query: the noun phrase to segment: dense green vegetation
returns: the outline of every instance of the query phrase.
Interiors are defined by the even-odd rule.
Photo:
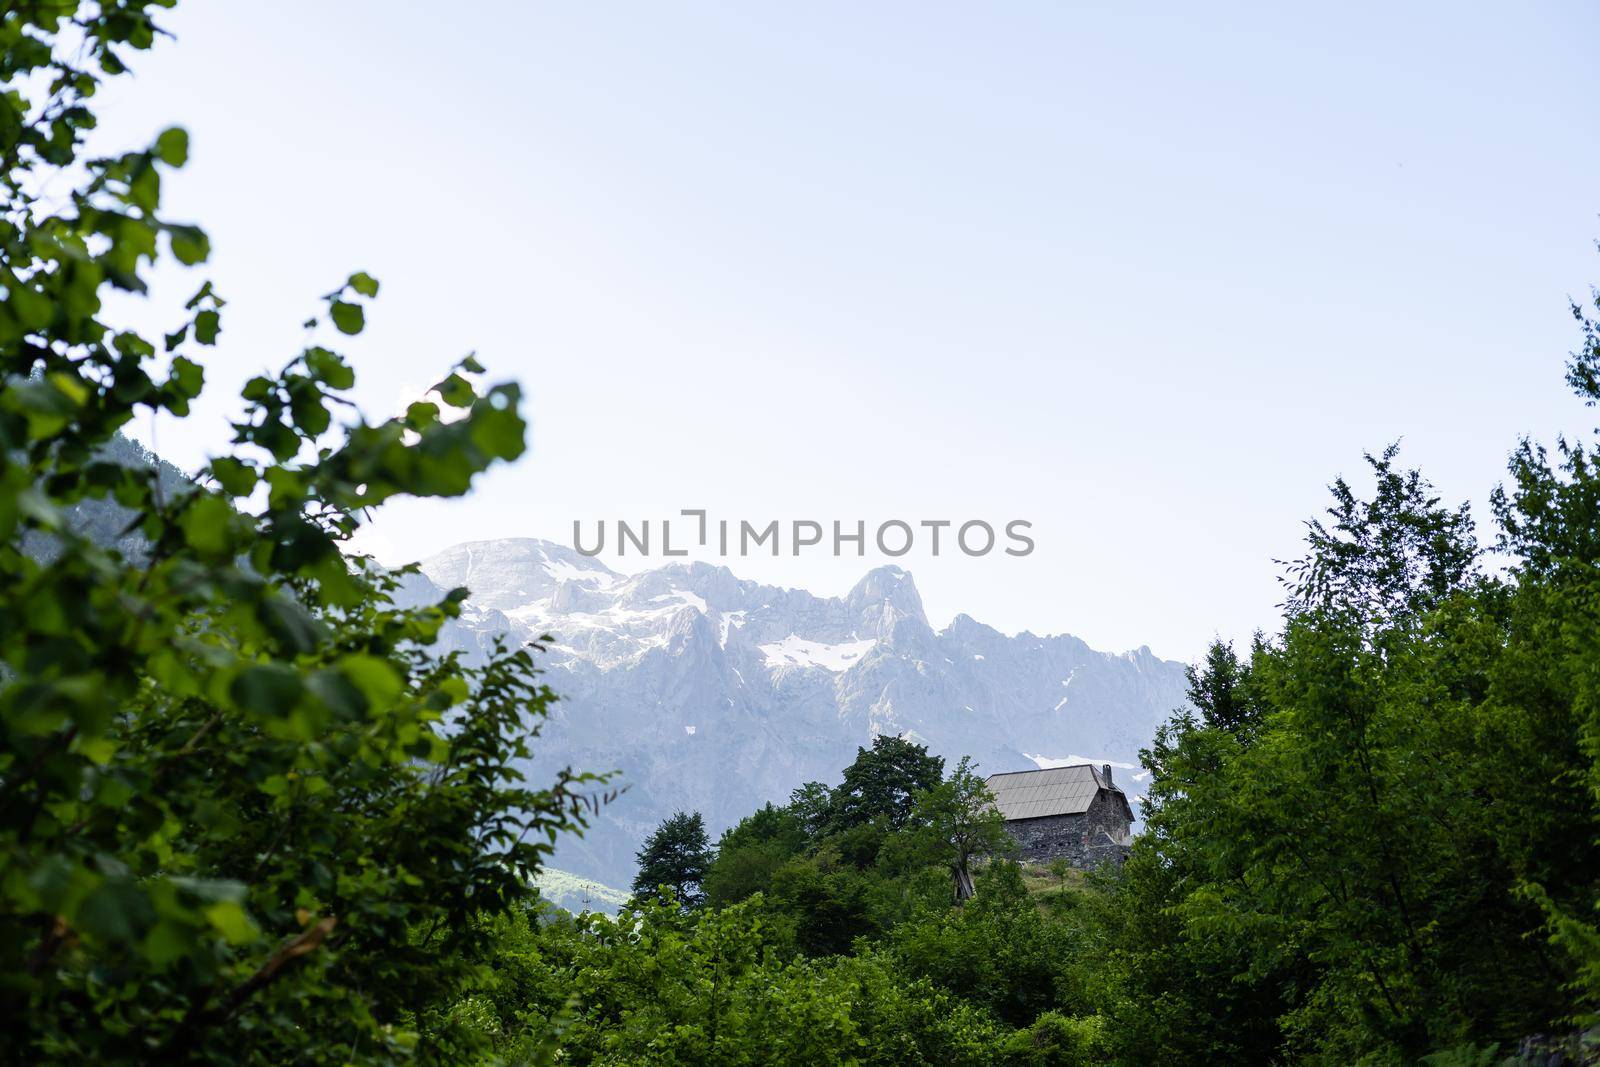
[[[515,385],[476,386],[481,367],[466,360],[401,417],[373,425],[346,401],[354,373],[326,338],[360,333],[379,284],[358,272],[325,297],[304,352],[246,385],[231,450],[186,480],[118,435],[137,414],[184,418],[205,381],[199,353],[219,338],[224,302],[208,283],[155,340],[103,321],[107,288],[141,294],[155,262],[204,263],[204,231],[162,215],[161,178],[187,156],[183,131],[167,130],[147,149],[96,161],[80,153],[97,84],[156,38],[155,0],[98,5],[22,0],[0,17],[0,536],[0,1059],[33,1063],[1127,1063],[1496,1063],[1544,1043],[1579,1048],[1600,1022],[1600,469],[1593,446],[1517,444],[1486,546],[1465,507],[1446,507],[1392,449],[1370,458],[1371,495],[1340,480],[1300,559],[1287,563],[1281,632],[1214,647],[1192,673],[1191,700],[1152,744],[1146,822],[1123,869],[1087,876],[1015,865],[976,773],[900,738],[879,738],[840,775],[752,813],[710,848],[693,813],[674,817],[644,844],[634,902],[617,917],[566,914],[539,902],[532,882],[556,835],[582,827],[594,781],[569,774],[540,789],[516,774],[550,701],[528,649],[503,649],[474,669],[434,648],[465,592],[420,609],[394,605],[395,577],[342,550],[367,510],[398,494],[451,497],[524,446]],[[1588,404],[1600,403],[1600,326],[1575,307],[1583,335],[1568,382]]]
[[[942,761],[911,741],[880,736],[855,759],[835,788],[813,782],[795,792],[788,805],[766,805],[724,834],[710,859],[695,815],[673,815],[646,842],[636,900],[616,918],[536,909],[494,921],[480,992],[449,1007],[437,1032],[453,1034],[464,1057],[494,1053],[515,1062],[554,1033],[571,1062],[768,1063],[1067,1063],[1106,1052],[1102,1019],[1058,1011],[1062,1005],[1088,1003],[1077,990],[1088,974],[1075,939],[1089,929],[1096,896],[1066,890],[1058,873],[1027,884],[1020,866],[1002,859],[1006,841],[983,784],[964,761],[945,778]],[[687,882],[692,897],[680,898],[673,878]],[[684,872],[703,872],[699,885]]]

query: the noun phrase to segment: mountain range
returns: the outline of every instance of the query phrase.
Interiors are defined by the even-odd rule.
[[[560,842],[555,865],[606,884],[626,885],[632,880],[635,850],[660,820],[678,810],[700,810],[714,835],[766,801],[780,802],[805,781],[837,782],[841,771],[876,734],[896,734],[926,744],[950,763],[970,754],[983,774],[1089,760],[1124,768],[1120,781],[1135,800],[1140,792],[1137,752],[1185,699],[1184,667],[1142,648],[1121,654],[1097,652],[1072,635],[1004,634],[963,614],[938,631],[929,624],[911,574],[893,565],[872,569],[844,597],[825,597],[740,579],[724,566],[681,562],[625,576],[567,546],[532,538],[458,544],[424,561],[404,590],[407,601],[433,599],[460,585],[471,590],[464,614],[445,636],[453,646],[479,657],[500,634],[516,642],[552,638],[540,660],[559,698],[527,770],[535,782],[560,766],[619,771],[623,792],[585,836]]]

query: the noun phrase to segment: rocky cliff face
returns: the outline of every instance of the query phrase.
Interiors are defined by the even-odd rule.
[[[834,781],[859,747],[881,732],[911,736],[952,761],[971,754],[985,774],[1083,759],[1130,768],[1121,779],[1135,795],[1140,784],[1132,768],[1157,727],[1185,699],[1183,665],[1158,659],[1145,648],[1119,655],[1095,652],[1074,636],[1005,635],[962,614],[940,632],[930,627],[910,573],[888,566],[872,570],[844,598],[824,598],[738,579],[725,567],[688,562],[625,577],[563,545],[522,539],[460,544],[428,560],[408,595],[426,599],[460,585],[472,590],[468,613],[449,639],[475,652],[502,633],[516,640],[554,639],[544,660],[550,685],[561,697],[529,773],[538,776],[565,764],[588,770],[619,769],[628,791],[585,838],[562,843],[556,865],[617,886],[630,882],[637,845],[661,818],[677,810],[700,810],[714,834],[767,800],[780,801],[806,780]]]

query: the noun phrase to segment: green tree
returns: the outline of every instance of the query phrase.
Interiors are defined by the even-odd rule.
[[[805,954],[816,957],[849,953],[857,939],[880,934],[885,924],[879,893],[885,888],[874,871],[864,870],[842,859],[836,847],[829,841],[813,852],[783,864],[773,872],[766,894],[768,906],[786,918],[796,946]]]
[[[963,757],[949,778],[915,798],[912,820],[920,830],[919,836],[928,842],[928,854],[949,869],[954,885],[954,896],[957,901],[965,900],[973,895],[973,864],[975,859],[1006,851],[1010,843],[1004,821],[984,780],[972,770],[970,757]]]
[[[1537,804],[1527,794],[1507,797],[1497,814],[1505,822],[1526,822],[1536,833],[1524,832],[1512,857],[1519,896],[1537,906],[1543,921],[1541,932],[1563,963],[1575,969],[1567,988],[1576,1001],[1573,1020],[1588,1027],[1600,1022],[1600,879],[1593,827],[1600,818],[1600,445],[1559,439],[1554,460],[1548,449],[1525,438],[1511,456],[1510,487],[1497,486],[1490,501],[1500,525],[1499,549],[1513,560],[1511,572],[1519,584],[1511,609],[1507,656],[1487,695],[1494,728],[1525,761],[1525,780],[1537,782],[1567,801],[1562,805]],[[1567,364],[1567,382],[1588,407],[1600,403],[1600,323],[1576,302],[1571,308],[1584,340]],[[1564,853],[1539,846],[1551,838],[1570,843]],[[1600,311],[1600,291],[1591,291],[1592,308]]]
[[[1248,659],[1241,661],[1230,643],[1218,640],[1209,645],[1203,665],[1186,667],[1189,701],[1199,712],[1206,725],[1237,733],[1248,734],[1259,722],[1265,709],[1261,707],[1250,684],[1250,664]],[[1262,647],[1263,641],[1259,633],[1253,642],[1257,651]]]
[[[809,838],[816,839],[827,833],[832,815],[832,790],[824,783],[812,781],[806,783],[792,791],[787,809],[794,815]]]
[[[1512,459],[1512,486],[1493,497],[1509,566],[1503,579],[1483,578],[1466,509],[1442,507],[1420,473],[1398,468],[1393,449],[1370,461],[1377,489],[1371,500],[1336,482],[1332,525],[1311,524],[1307,556],[1289,569],[1290,598],[1281,636],[1255,643],[1247,663],[1216,647],[1192,676],[1193,711],[1175,717],[1143,758],[1152,775],[1142,833],[1099,921],[1113,951],[1102,970],[1108,1032],[1122,1057],[1214,1061],[1413,1062],[1435,1050],[1500,1047],[1595,1019],[1600,938],[1593,920],[1600,864],[1595,838],[1596,664],[1600,662],[1600,563],[1594,555],[1600,496],[1587,450],[1563,441],[1559,462],[1526,441]],[[1596,359],[1591,326],[1572,377]]]
[[[489,465],[521,455],[525,433],[516,385],[476,386],[479,364],[465,359],[437,384],[439,403],[420,402],[390,421],[368,423],[348,400],[355,374],[330,339],[360,334],[379,282],[359,271],[335,287],[308,325],[308,346],[279,370],[249,380],[230,448],[190,480],[178,480],[117,437],[135,416],[186,417],[204,382],[200,353],[220,338],[224,300],[204,283],[165,335],[151,340],[103,317],[108,288],[139,295],[159,259],[196,266],[209,255],[205,232],[162,213],[162,179],[188,156],[185,132],[169,128],[146,149],[95,160],[79,152],[98,86],[161,33],[153,15],[171,3],[23,0],[0,19],[0,456],[0,982],[0,1018],[11,1058],[38,1063],[432,1061],[442,1057],[414,1010],[461,987],[489,916],[530,897],[530,878],[559,832],[580,825],[590,804],[582,777],[564,773],[549,789],[524,786],[518,768],[552,696],[537,680],[531,649],[496,648],[478,668],[434,649],[442,629],[460,614],[465,589],[424,607],[396,608],[397,578],[345,549],[368,511],[399,495],[456,497]],[[109,531],[85,515],[122,521]]]
[[[705,890],[708,903],[719,908],[736,903],[768,888],[777,869],[804,851],[810,841],[802,818],[788,807],[778,807],[768,803],[724,833],[718,843],[714,859],[706,871]]]
[[[1289,594],[1285,607],[1290,618],[1312,612],[1352,613],[1368,628],[1402,624],[1438,604],[1474,579],[1479,552],[1469,507],[1464,503],[1454,508],[1443,508],[1420,471],[1397,469],[1398,444],[1390,444],[1379,456],[1365,455],[1377,486],[1371,500],[1361,500],[1342,476],[1329,487],[1335,502],[1326,510],[1330,525],[1317,518],[1306,522],[1307,555],[1287,563],[1281,580]]]
[[[864,825],[880,819],[892,830],[905,826],[911,816],[917,794],[935,788],[943,778],[943,758],[929,754],[926,747],[896,736],[879,735],[874,737],[871,748],[859,747],[855,760],[844,772],[842,784],[833,791],[831,799],[831,828],[836,831]]]
[[[705,901],[703,888],[707,871],[716,855],[710,846],[701,814],[678,812],[664,820],[648,837],[636,855],[638,869],[631,889],[637,897],[651,897],[662,887],[666,887],[678,903],[686,907],[697,907]]]
[[[1050,862],[1047,867],[1049,871],[1057,880],[1057,894],[1061,897],[1065,896],[1068,878],[1072,875],[1074,868],[1068,860],[1058,858]]]

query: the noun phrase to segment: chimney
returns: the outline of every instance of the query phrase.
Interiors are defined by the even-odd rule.
[[[1113,788],[1112,769],[1111,764],[1103,764],[1102,771],[1103,782],[1106,788]]]

